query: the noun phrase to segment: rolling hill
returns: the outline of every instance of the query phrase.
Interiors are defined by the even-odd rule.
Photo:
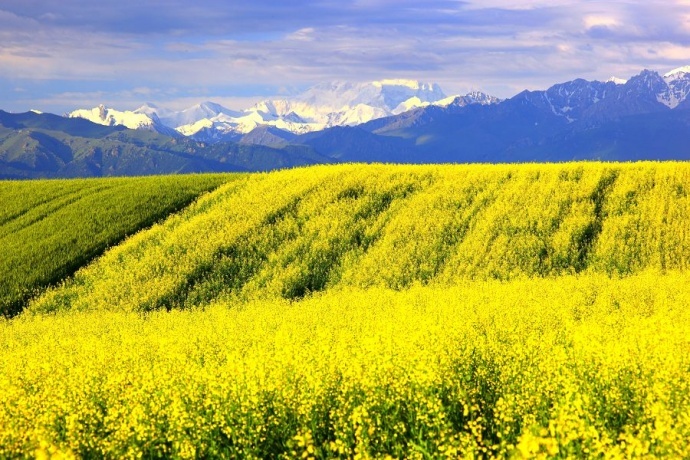
[[[20,315],[0,322],[0,457],[135,458],[459,458],[688,457],[690,386],[690,271],[690,164],[649,162],[434,166],[366,165],[317,166],[260,174],[50,181],[0,181],[0,197],[13,205],[0,226],[1,241],[30,248],[55,243],[38,261],[79,263],[83,267],[54,286],[39,285]],[[10,273],[32,273],[37,258],[15,258]],[[97,257],[89,243],[109,235],[113,245]],[[168,217],[146,228],[156,210]],[[220,186],[180,208],[200,191]],[[69,259],[65,245],[83,257]],[[128,227],[139,232],[121,240]],[[0,260],[12,259],[5,250]]]
[[[73,274],[78,269],[127,237],[185,207],[200,195],[210,191],[224,183],[239,179],[237,175],[189,175],[154,177],[35,181],[0,181],[0,200],[3,204],[0,214],[0,244],[3,248],[0,264],[0,314],[10,316],[19,313],[29,297]]]
[[[29,246],[54,241],[57,249],[38,259],[57,262],[70,260],[59,244],[73,248],[81,269],[51,288],[40,285],[20,316],[0,322],[0,456],[289,458],[396,457],[491,457],[688,456],[689,347],[690,167],[687,163],[572,163],[564,164],[433,166],[350,165],[320,166],[260,174],[193,176],[0,183],[0,192],[14,203],[2,226],[3,240]],[[113,245],[93,261],[89,242],[110,234]],[[121,241],[122,235],[143,225],[156,211],[175,213]],[[18,258],[11,273],[34,270],[33,258]],[[177,208],[196,194],[219,185],[182,209]],[[138,218],[123,226],[110,228],[128,215]]]
[[[69,118],[31,112],[16,115],[0,111],[0,178],[98,177],[103,176],[132,176],[158,174],[209,172],[258,171],[331,161],[315,153],[309,148],[297,146],[274,148],[261,145],[229,143],[210,145],[183,138],[170,137],[153,131],[127,129],[122,126],[104,126],[79,118]]]
[[[298,299],[310,293],[343,286],[403,288],[415,284],[450,285],[465,279],[511,279],[523,277],[546,277],[593,272],[611,275],[628,275],[647,270],[685,270],[690,262],[690,242],[684,230],[688,224],[688,165],[679,163],[603,164],[572,163],[563,165],[435,166],[377,166],[355,165],[316,167],[250,176],[244,181],[225,185],[169,220],[135,236],[74,276],[73,280],[32,302],[31,310],[104,309],[143,311],[202,305],[224,296]]]

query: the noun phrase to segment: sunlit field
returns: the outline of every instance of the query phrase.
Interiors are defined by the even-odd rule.
[[[0,248],[0,315],[16,314],[29,297],[52,283],[56,283],[103,252],[108,247],[118,243],[127,236],[183,208],[201,194],[240,176],[228,175],[210,175],[72,180],[0,181]]]
[[[690,432],[690,273],[690,165],[682,163],[575,163],[555,165],[433,166],[344,165],[323,166],[244,176],[220,186],[170,217],[123,240],[55,286],[44,288],[23,305],[23,313],[0,324],[0,457],[60,456],[126,458],[355,458],[688,457]]]

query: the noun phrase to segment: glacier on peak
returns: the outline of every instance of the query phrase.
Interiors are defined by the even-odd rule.
[[[247,109],[233,115],[231,119],[221,119],[217,116],[207,118],[213,122],[213,127],[198,125],[193,122],[175,127],[178,131],[187,135],[194,135],[196,128],[205,130],[203,135],[208,135],[208,129],[214,129],[218,132],[214,136],[245,134],[262,125],[270,126],[299,134],[337,126],[357,125],[374,119],[397,114],[407,110],[428,105],[446,97],[438,85],[409,80],[380,80],[382,81],[360,83],[356,82],[336,81],[318,84],[299,94],[288,98],[264,100]]]
[[[686,66],[679,67],[672,70],[663,75],[663,78],[666,79],[673,77],[679,74],[690,74],[690,65],[686,65]]]
[[[683,66],[674,69],[664,74],[662,81],[665,83],[665,87],[657,95],[657,100],[672,109],[676,108],[680,104],[687,99],[690,94],[690,66]]]
[[[627,81],[626,79],[619,78],[615,76],[608,77],[610,78],[605,81],[608,82],[612,82],[617,85],[623,85],[628,82]]]
[[[134,111],[119,111],[102,104],[92,109],[79,109],[66,114],[70,118],[84,118],[95,123],[108,126],[122,125],[130,129],[145,129],[154,130],[158,118],[144,113],[138,113]]]
[[[414,96],[402,102],[392,110],[392,113],[397,115],[398,114],[411,110],[415,108],[424,107],[430,105],[430,102],[422,101],[418,96]],[[445,100],[449,98],[445,98],[441,100]]]

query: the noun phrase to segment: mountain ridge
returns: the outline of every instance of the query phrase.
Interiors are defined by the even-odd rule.
[[[435,106],[453,109],[471,104],[493,105],[504,101],[476,90],[465,95],[446,96],[437,84],[412,80],[391,79],[362,83],[338,81],[316,85],[302,93],[285,99],[265,99],[244,110],[231,110],[209,100],[179,111],[170,111],[149,102],[132,111],[120,111],[102,106],[70,112],[67,116],[86,118],[96,123],[111,125],[120,124],[132,129],[146,129],[172,136],[185,136],[205,142],[239,141],[257,127],[266,126],[299,135],[339,126],[356,126],[379,120],[402,115],[410,121],[415,115],[408,112]],[[602,121],[610,117],[662,110],[661,105],[671,109],[686,107],[690,102],[686,102],[690,93],[690,66],[681,66],[662,75],[647,69],[626,80],[613,77],[604,82],[585,80],[581,78],[553,85],[546,90],[521,92],[509,99],[524,97],[531,98],[530,103],[549,108],[555,115],[563,117],[570,123],[582,119]]]
[[[198,104],[180,115],[148,103],[137,112],[170,118],[203,116],[220,111],[217,122],[206,119],[199,121],[199,137],[161,134],[150,124],[137,125],[140,129],[133,130],[114,124],[121,115],[100,107],[87,113],[98,117],[99,125],[83,119],[30,112],[23,114],[0,113],[0,177],[61,177],[101,175],[132,175],[210,171],[262,171],[318,163],[358,162],[409,163],[501,163],[590,160],[612,161],[690,159],[690,70],[690,66],[675,69],[663,75],[646,69],[624,81],[613,78],[606,82],[578,79],[553,85],[545,90],[524,91],[504,101],[478,92],[426,102],[417,96],[405,97],[416,91],[437,91],[432,86],[406,81],[394,81],[397,89],[390,94],[405,102],[411,100],[410,110],[350,125],[344,113],[329,112],[326,105],[322,111],[333,126],[323,129],[296,133],[284,128],[289,122],[297,125],[314,122],[296,109],[306,102],[264,101],[253,106],[246,132],[220,130],[215,123],[232,123],[233,112],[211,102]],[[357,116],[366,119],[374,108],[361,101],[381,100],[382,95],[372,83],[368,88],[369,94],[357,95],[353,84],[332,83],[348,100],[359,103],[349,108],[366,112]],[[312,92],[308,99],[329,88],[325,86]],[[261,123],[272,116],[273,124]],[[132,120],[137,120],[135,111],[131,111]]]
[[[545,90],[531,91],[526,90],[497,104],[438,107],[433,106],[417,108],[401,114],[370,121],[357,127],[377,136],[378,149],[388,150],[396,143],[401,150],[412,150],[413,163],[464,162],[486,162],[565,161],[593,159],[609,160],[644,159],[690,159],[690,146],[682,140],[690,137],[690,126],[686,109],[690,107],[690,99],[684,89],[690,85],[690,75],[681,68],[663,78],[655,71],[645,70],[625,81],[602,82],[579,79],[553,85]],[[328,137],[343,138],[343,132],[334,132],[327,129],[306,138],[298,137],[321,154],[331,157],[334,152],[324,148],[334,143]],[[362,156],[361,148],[348,152],[339,147],[337,153],[340,161],[355,161]],[[356,145],[356,141],[350,138],[349,144]]]
[[[276,148],[257,144],[222,143],[210,145],[187,138],[166,136],[154,131],[128,129],[122,126],[108,126],[97,124],[81,118],[67,118],[49,114],[39,114],[32,112],[13,114],[0,110],[0,179],[121,176],[206,172],[230,172],[263,171],[309,164],[332,162],[329,158],[321,156],[308,147],[288,145]]]
[[[453,104],[460,98],[466,103],[490,104],[500,102],[498,98],[474,91],[464,95],[446,96],[438,84],[409,80],[391,79],[362,83],[338,81],[317,85],[291,98],[263,100],[244,110],[232,110],[214,102],[206,101],[180,111],[172,111],[147,103],[132,111],[120,111],[102,106],[91,109],[79,109],[68,113],[67,117],[81,117],[97,123],[110,125],[121,124],[132,129],[147,129],[170,135],[181,135],[208,142],[236,141],[256,128],[265,125],[297,134],[303,134],[337,126],[354,126],[371,120],[401,113],[418,107]]]

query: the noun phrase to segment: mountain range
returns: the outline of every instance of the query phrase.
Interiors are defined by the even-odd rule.
[[[74,119],[45,113],[30,112],[14,114],[0,110],[0,178],[9,179],[69,177],[120,176],[204,172],[259,171],[328,162],[332,160],[319,155],[307,146],[287,146],[277,149],[261,145],[247,145],[239,143],[222,143],[210,145],[185,138],[168,136],[147,130],[128,129],[123,126],[105,126],[78,118]]]
[[[315,86],[304,92],[288,99],[270,99],[262,101],[247,109],[241,110],[232,110],[213,102],[204,102],[180,111],[172,111],[148,102],[134,111],[121,111],[101,105],[92,109],[79,109],[65,115],[74,118],[85,118],[95,123],[107,125],[122,125],[132,129],[143,129],[155,131],[168,135],[181,135],[208,142],[236,141],[259,126],[268,126],[296,134],[319,131],[329,127],[358,125],[372,120],[402,113],[412,109],[432,105],[447,106],[461,100],[466,104],[472,103],[491,104],[500,100],[477,91],[463,96],[446,96],[437,84],[408,80],[383,80],[366,83],[334,82]]]
[[[64,117],[41,113],[11,114],[0,111],[0,177],[42,177],[145,174],[202,171],[251,171],[329,162],[393,162],[420,163],[515,162],[534,161],[676,159],[690,159],[690,65],[661,74],[647,69],[627,80],[613,78],[605,82],[576,79],[539,91],[524,91],[504,101],[476,91],[463,96],[446,96],[438,85],[405,80],[385,80],[368,83],[333,83],[320,85],[292,98],[267,100],[243,110],[230,110],[210,101],[176,112],[147,103],[133,112],[101,107],[74,111]]]
[[[646,70],[624,82],[620,80],[603,82],[579,79],[555,85],[543,91],[524,91],[511,98],[492,106],[469,105],[465,107],[440,110],[430,107],[363,124],[359,128],[381,136],[407,139],[412,147],[416,158],[425,162],[496,162],[585,160],[690,159],[690,130],[689,119],[690,67],[681,67],[661,76],[657,72]]]

